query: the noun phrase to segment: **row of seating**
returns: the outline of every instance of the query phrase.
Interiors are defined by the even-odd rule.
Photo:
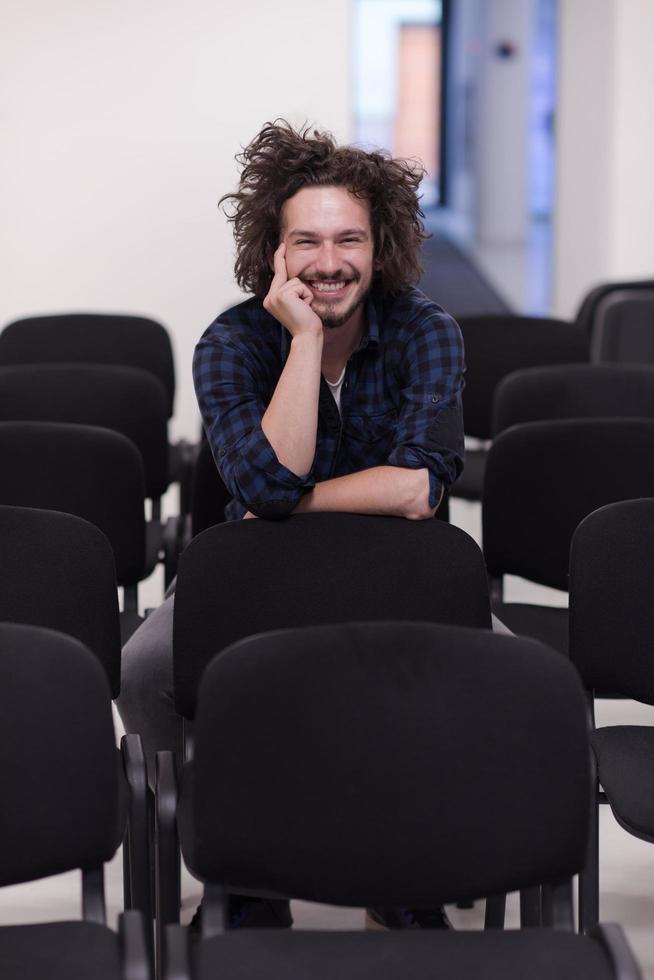
[[[313,624],[325,622],[325,609],[329,609],[335,623],[350,622],[357,620],[378,620],[382,610],[384,619],[404,621],[399,633],[411,632],[414,628],[406,622],[439,620],[480,627],[484,630],[483,636],[488,640],[489,611],[487,590],[483,562],[475,545],[472,552],[461,532],[441,524],[407,525],[401,522],[370,518],[351,518],[346,515],[314,515],[304,518],[293,518],[282,526],[263,522],[247,522],[237,525],[225,525],[197,537],[183,555],[176,603],[175,622],[175,650],[181,652],[175,659],[175,696],[177,709],[191,722],[195,719],[199,679],[204,669],[215,653],[236,640],[258,632],[268,633],[271,629],[308,628]],[[159,797],[159,814],[161,818],[157,838],[159,847],[157,900],[159,933],[159,947],[162,942],[162,927],[178,918],[179,905],[174,866],[176,850],[174,839],[176,824],[171,818],[175,810],[173,805],[176,794],[173,781],[174,767],[171,760],[163,758],[162,773],[165,778]],[[559,560],[562,554],[566,569],[571,535],[578,522],[575,518],[582,518],[597,506],[625,496],[654,496],[647,467],[639,466],[639,474],[631,482],[631,473],[622,474],[601,491],[588,490],[583,498],[579,497],[568,513],[569,522],[548,554],[551,562]],[[142,868],[147,861],[147,820],[136,816],[128,826],[135,828],[128,833],[126,876],[126,905],[144,906],[148,916],[149,890],[142,887],[143,877],[135,868]],[[71,421],[50,423],[40,443],[30,443],[30,432],[43,432],[42,423],[33,420],[29,422],[6,422],[0,424],[0,428],[19,426],[13,429],[15,445],[26,439],[26,446],[43,450],[44,458],[51,458],[50,472],[36,481],[38,487],[49,492],[57,467],[52,461],[58,457],[61,465],[59,451],[47,450],[56,426],[66,433],[65,438],[72,439],[73,430],[79,428],[79,423],[71,427]],[[525,922],[543,916],[546,922],[568,918],[567,900],[562,903],[546,890],[545,901],[540,900],[530,905],[524,900]],[[300,620],[290,622],[287,598],[290,589],[297,588],[298,569],[319,568],[322,574],[314,581],[302,581],[303,597]],[[589,459],[598,451],[593,436],[594,431],[599,432],[605,425],[583,429],[575,428],[576,422],[570,424],[565,431],[569,436],[566,442],[569,459],[575,458],[575,441],[584,446],[591,440],[594,449],[589,451]],[[233,887],[233,882],[228,878],[218,882],[218,902],[214,906],[209,895],[208,933],[215,929],[221,907],[220,888],[224,884]],[[651,459],[649,421],[636,426],[637,449]],[[582,910],[582,921],[589,930],[598,917],[588,896],[592,891],[592,884],[584,883],[585,904]],[[561,429],[548,434],[549,441],[539,442],[540,453],[535,451],[527,462],[529,467],[535,466],[536,458],[548,450],[553,452],[560,441]],[[130,791],[133,798],[137,798],[146,786],[142,766],[132,773],[131,784],[119,781],[125,787],[138,784],[139,788]],[[308,647],[306,637],[295,640],[293,634],[284,641],[290,650],[296,641],[308,655],[320,646],[319,640],[310,639]],[[360,557],[362,564],[355,560],[344,573],[342,555],[352,553],[351,542],[363,543]],[[490,457],[502,460],[506,440],[511,434],[510,430],[497,438]],[[270,594],[270,608],[266,608],[266,603],[258,603],[254,609],[245,599],[255,584],[257,597]],[[29,504],[33,506],[54,506],[52,496],[49,505],[43,503],[46,497],[39,497],[39,503],[35,504],[34,498],[20,499],[20,494],[5,502]],[[189,771],[185,766],[182,795],[195,793],[186,787],[193,786],[195,765]],[[470,566],[475,569],[473,585],[462,572],[457,574],[456,569],[466,569],[466,554],[476,555]],[[212,565],[208,572],[213,577],[207,578],[207,572],[198,556],[207,555],[207,560],[213,562],[217,545],[221,554],[218,567]],[[175,964],[182,953],[173,931],[171,958],[173,973],[178,968]],[[521,454],[536,436],[532,422],[523,428],[532,430],[523,435]],[[433,557],[437,557],[447,575],[447,583],[441,582],[434,572]],[[325,582],[339,586],[331,607],[327,601]],[[507,488],[513,504],[523,491],[515,483]],[[412,606],[403,590],[407,586],[417,591],[418,600]],[[205,460],[208,465],[207,471],[215,486],[216,474],[211,465],[210,454],[205,450]],[[396,574],[388,568],[387,557],[389,553],[398,556]],[[622,421],[621,438],[630,437],[633,430],[630,422]],[[207,580],[219,586],[220,596],[208,595],[206,586]],[[413,564],[422,565],[429,578],[423,579],[420,573],[408,574]],[[212,524],[214,515],[206,514],[197,518],[193,531],[200,529],[202,519]],[[90,450],[84,445],[77,451],[78,459],[91,460]],[[185,854],[192,867],[193,838],[189,838]],[[261,878],[250,888],[258,893],[269,890],[261,885]],[[383,646],[387,639],[387,631],[382,631],[381,638],[375,637],[376,644]],[[21,454],[13,456],[16,473],[21,469]],[[379,568],[381,580],[369,574],[372,565]],[[25,611],[7,616],[14,621],[27,621],[13,616],[28,616]],[[525,524],[535,524],[533,509],[530,522],[527,503]],[[615,933],[612,940],[608,942],[608,948],[616,955]],[[42,384],[48,385],[48,377],[53,378],[52,368],[48,368]],[[201,469],[196,467],[196,488],[201,485]],[[489,908],[495,914],[498,907],[497,900],[489,902]],[[296,944],[301,958],[308,954],[302,945]],[[26,450],[22,455],[23,460],[33,459],[33,453]],[[379,528],[391,525],[400,531],[388,532]],[[73,509],[57,500],[56,505],[63,510]],[[485,538],[484,546],[487,556],[492,547]],[[259,582],[253,575],[253,566],[259,569]],[[388,533],[401,535],[397,540],[387,538]],[[335,777],[331,772],[326,777],[331,785]],[[308,893],[301,888],[296,895],[305,897]],[[490,893],[480,888],[475,897]],[[543,432],[549,423],[537,423]],[[69,378],[75,375],[70,367],[66,369]],[[192,812],[192,805],[187,802],[185,812]],[[105,485],[104,498],[110,499],[110,494]],[[332,542],[336,547],[340,542],[340,550],[331,551]],[[143,512],[143,491],[140,498],[141,516]],[[210,956],[206,962],[206,969],[212,968]],[[592,485],[592,474],[588,473],[587,484]],[[10,375],[16,368],[7,368],[10,378],[18,375]],[[276,689],[268,684],[268,696]],[[434,533],[440,535],[439,539],[426,537]],[[270,581],[275,582],[277,587],[270,591]],[[615,448],[619,443],[615,441],[607,445]],[[124,820],[118,823],[122,830],[126,825]],[[479,604],[470,598],[479,595]],[[90,439],[90,429],[85,429],[86,437]],[[375,521],[383,521],[379,527],[373,526]],[[279,954],[285,957],[289,954],[282,949]],[[605,476],[607,455],[603,461]],[[583,861],[577,865],[577,871],[583,867]],[[435,602],[436,593],[440,598],[440,604]],[[432,562],[427,561],[427,554],[432,555]],[[604,970],[609,960],[603,958]],[[436,648],[437,640],[432,639],[432,646]],[[338,956],[336,945],[331,952]],[[498,462],[497,471],[501,473],[502,467]],[[434,899],[433,883],[430,902]],[[163,957],[159,956],[158,963],[161,967]],[[614,436],[619,435],[619,430],[613,429]],[[248,945],[244,939],[235,942]],[[296,894],[289,886],[287,893]],[[599,947],[593,945],[594,956]],[[86,491],[81,497],[88,501]],[[422,536],[409,539],[410,534]],[[273,778],[274,770],[270,768],[270,777]],[[244,554],[248,556],[248,562],[243,561]],[[580,968],[585,964],[578,962],[576,967]],[[482,591],[477,588],[479,581],[482,585]],[[460,894],[461,899],[472,896]],[[34,487],[34,480],[26,481]],[[530,908],[532,912],[531,917],[526,914]],[[139,755],[135,749],[131,756]],[[82,371],[89,367],[80,365]],[[431,529],[441,527],[436,533]],[[508,884],[498,890],[508,889]],[[525,888],[533,882],[525,882]],[[529,955],[536,953],[533,947]],[[372,581],[363,585],[367,578]],[[126,442],[124,433],[121,441]],[[467,622],[470,616],[474,622]],[[95,900],[88,900],[92,906]],[[569,477],[571,484],[575,478]],[[297,563],[292,562],[297,555]],[[275,879],[283,881],[283,876]],[[40,513],[34,510],[30,514]],[[383,867],[378,856],[377,861]],[[113,592],[115,603],[115,586]]]
[[[650,329],[654,310],[654,280],[605,283],[591,290],[581,303],[575,319],[571,322],[543,317],[511,315],[485,315],[461,317],[459,321],[466,343],[467,383],[464,400],[466,434],[474,444],[467,454],[465,471],[453,490],[453,495],[471,500],[481,500],[487,443],[508,424],[494,406],[503,381],[515,372],[566,365],[654,365],[654,332]],[[569,412],[565,402],[552,400],[549,409],[556,414],[548,416],[537,414],[535,418],[558,417]],[[594,386],[601,391],[600,375],[594,382],[592,373],[581,370],[578,377],[584,387]],[[544,391],[536,389],[535,396],[538,413],[542,412]],[[620,403],[607,391],[610,402],[605,414],[610,415]],[[583,398],[572,407],[584,414],[595,409],[583,409]],[[524,375],[523,385],[536,384],[535,375]],[[544,374],[546,388],[553,385],[554,371],[552,375]],[[620,377],[620,372],[604,374],[607,380]],[[503,396],[511,407],[512,402],[507,391]],[[647,412],[641,407],[634,414],[641,416]],[[515,421],[530,421],[528,409],[526,416]],[[618,407],[616,412],[627,414]]]
[[[441,522],[406,525],[391,519],[308,514],[287,523],[245,522],[212,528],[194,540],[181,562],[175,637],[177,707],[195,721],[193,762],[184,766],[178,821],[173,759],[160,758],[158,890],[171,887],[161,860],[173,854],[166,836],[179,825],[187,865],[205,882],[204,942],[192,976],[253,966],[262,976],[303,975],[344,956],[377,970],[379,951],[368,936],[219,937],[224,888],[350,904],[417,904],[475,898],[546,884],[538,925],[572,925],[570,875],[583,872],[587,850],[590,776],[585,707],[578,678],[562,659],[531,641],[488,633],[488,608],[481,555],[469,536]],[[593,688],[592,657],[599,647],[591,628],[602,609],[605,646],[600,648],[600,671],[610,663],[612,690],[622,689],[611,644],[629,615],[632,657],[625,684],[629,696],[642,696],[637,677],[648,673],[644,654],[650,638],[629,584],[611,605],[590,572],[585,548],[610,554],[603,580],[613,591],[617,552],[634,582],[651,568],[654,500],[615,504],[589,517],[578,530],[573,548],[573,609],[572,660],[580,650],[584,680]],[[484,975],[639,976],[618,931],[594,932],[586,909],[587,940],[543,931],[518,936],[389,937],[382,956],[419,970],[440,969],[450,977],[484,963]],[[55,703],[64,712],[55,725],[63,732],[69,714],[77,737],[86,730],[79,714],[103,715],[73,681],[74,668],[59,656],[60,635],[47,655],[38,636],[32,659],[12,672],[13,660],[0,658],[14,682],[2,687],[16,707],[18,679],[50,708],[30,707],[30,715],[50,726]],[[346,606],[333,608],[334,626],[307,626],[325,616],[316,585],[300,572],[317,554],[326,555],[322,590],[342,591]],[[72,516],[4,507],[5,527],[43,527],[43,520],[87,530],[95,543],[102,536]],[[258,619],[234,612],[222,635],[215,630],[243,591],[231,576],[237,547]],[[353,537],[363,545],[341,584],[330,567]],[[388,582],[374,550],[403,549],[397,580]],[[45,763],[51,781],[70,764],[82,780],[76,754],[69,748]],[[185,936],[170,931],[169,965],[176,977],[185,953]],[[620,732],[599,731],[593,743],[615,739],[610,759],[630,748]],[[109,857],[116,845],[116,802],[104,811],[104,835],[112,831]],[[205,673],[203,667],[238,629],[242,638]],[[28,961],[25,934],[8,934],[8,949]],[[55,833],[42,841],[45,855],[57,853]],[[302,601],[282,607],[290,586]],[[78,829],[90,818],[69,814],[67,819]],[[16,849],[10,880],[17,880],[20,850]],[[437,627],[440,616],[468,626]],[[613,973],[612,957],[625,964],[626,973]],[[418,606],[409,610],[402,598],[418,595]],[[198,621],[198,608],[216,619]],[[62,690],[80,704],[71,710]],[[409,544],[399,529],[413,528]],[[477,602],[464,602],[462,588]]]

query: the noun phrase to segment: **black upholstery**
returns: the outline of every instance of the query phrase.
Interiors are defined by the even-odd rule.
[[[490,439],[492,435],[492,406],[496,387],[505,376],[516,370],[527,367],[589,361],[587,337],[573,324],[563,321],[544,318],[502,315],[463,318],[459,321],[464,339],[466,363],[466,385],[464,396],[465,434],[482,439]]]
[[[231,522],[213,527],[194,538],[180,559],[175,602],[173,643],[175,700],[176,711],[188,718],[194,715],[197,684],[202,671],[216,653],[237,639],[262,631],[329,622],[395,618],[406,620],[443,621],[489,629],[491,624],[486,573],[480,550],[472,538],[459,529],[438,521],[409,522],[396,518],[324,513],[294,516],[282,522],[255,520]]]
[[[103,865],[116,852],[116,827],[120,825],[124,796],[114,739],[113,720],[106,676],[96,656],[75,639],[55,631],[19,624],[1,623],[0,628],[0,741],[2,753],[0,776],[4,803],[0,808],[0,885],[11,885],[81,868],[83,922],[64,922],[0,927],[0,974],[10,980],[39,980],[44,976],[72,980],[116,980],[127,975],[148,980],[151,975],[143,919],[140,912],[132,911],[120,915],[120,937],[105,926]]]
[[[613,290],[598,303],[593,324],[593,333],[591,345],[591,358],[597,361],[625,362],[654,364],[654,331],[652,324],[654,313],[654,282],[648,288],[638,289]]]
[[[239,642],[214,659],[201,684],[196,722],[192,793],[194,845],[181,844],[190,867],[204,880],[219,880],[232,888],[285,894],[337,904],[425,906],[513,890],[539,882],[559,882],[578,872],[585,858],[589,780],[585,709],[582,688],[569,662],[531,640],[430,623],[384,622],[326,626],[265,634]],[[557,726],[551,726],[552,704],[557,706]],[[231,735],[238,730],[237,752]]]
[[[652,663],[652,639],[654,635],[654,603],[650,600],[654,576],[654,499],[640,499],[611,504],[589,515],[579,526],[572,541],[570,561],[570,652],[587,688],[613,691],[654,705],[654,671]]]
[[[573,364],[561,366],[523,369],[508,376],[498,385],[495,398],[493,429],[495,435],[512,425],[535,421],[571,418],[618,418],[639,417],[654,418],[654,368],[646,365]]]
[[[116,564],[116,576],[119,585],[133,585],[149,573],[145,553],[144,483],[142,459],[134,444],[121,434],[101,428],[63,423],[0,422],[0,504],[48,509],[72,513],[96,525],[107,537],[112,546]]]
[[[654,671],[652,667],[652,638],[654,634],[654,613],[651,600],[652,581],[654,577],[654,497],[613,503],[597,510],[580,523],[572,540],[570,562],[570,654],[591,697],[607,690],[654,705]],[[608,800],[619,823],[632,834],[654,842],[654,728],[618,725],[597,729],[592,734],[591,741],[597,765],[596,805]],[[589,863],[582,880],[580,919],[585,926],[592,925],[599,919],[599,835],[596,811],[593,816]]]
[[[111,703],[106,677],[96,657],[74,638],[36,627],[12,624],[0,624],[0,688],[2,703],[0,714],[0,743],[3,747],[2,779],[3,797],[13,805],[0,807],[0,885],[14,884],[81,867],[96,867],[109,860],[114,854],[118,803],[118,784]]]
[[[508,314],[462,317],[460,323],[464,340],[466,364],[466,385],[463,397],[465,435],[482,440],[490,440],[492,436],[493,399],[498,385],[510,373],[526,367],[588,361],[589,354],[587,337],[573,324],[553,319],[512,315]],[[487,448],[479,448],[468,454],[462,476],[452,488],[452,495],[477,501],[482,497]]]
[[[191,493],[191,532],[193,537],[207,528],[225,521],[224,509],[232,498],[217,470],[209,444],[206,440],[201,444],[195,464],[193,473]]]
[[[120,636],[119,613],[113,552],[107,538],[95,526],[73,515],[36,509],[0,506],[0,621],[29,624],[53,629],[76,638],[94,653],[105,669],[113,698],[118,696],[120,685]]]
[[[0,365],[48,363],[89,363],[130,366],[147,371],[156,376],[164,386],[169,418],[173,413],[175,382],[173,354],[168,332],[160,323],[140,316],[90,313],[69,313],[28,317],[16,321],[6,326],[0,335]]]
[[[599,781],[620,824],[636,836],[654,842],[654,728],[647,726],[607,726],[595,730],[590,740],[597,760]]]
[[[147,497],[158,498],[166,491],[168,484],[168,457],[166,392],[160,381],[148,372],[140,369],[102,365],[72,364],[38,364],[0,368],[0,421],[45,421],[77,423],[108,428],[122,433],[136,445],[143,459]]]
[[[616,281],[599,284],[589,291],[583,299],[577,312],[575,321],[577,326],[586,334],[590,342],[592,338],[598,305],[614,291],[647,290],[654,290],[654,280],[648,279],[646,280],[638,280]]]
[[[620,949],[620,973],[600,940],[547,929],[506,932],[398,931],[394,933],[260,931],[220,934],[206,926],[206,917],[220,907],[221,886],[232,886],[343,904],[422,905],[544,882],[571,894],[570,874],[584,866],[589,798],[589,759],[583,690],[570,662],[533,641],[433,623],[379,622],[315,627],[261,635],[242,640],[215,658],[201,681],[194,762],[185,770],[180,808],[183,848],[195,872],[205,881],[203,938],[190,950],[193,980],[249,978],[434,978],[579,978],[638,977],[638,971],[619,929],[613,929],[613,949]],[[177,977],[186,946],[179,927],[169,930],[170,951],[177,942]],[[557,725],[551,725],[552,704],[557,707]],[[232,739],[235,722],[239,732],[237,750]]]
[[[490,576],[513,574],[559,589],[567,589],[570,542],[575,529],[582,519],[597,508],[614,501],[654,495],[654,420],[634,419],[568,419],[519,425],[500,433],[491,448],[487,465],[482,512],[484,552]]]
[[[120,950],[116,934],[100,924],[80,921],[11,926],[0,927],[0,957],[3,979],[8,980],[75,980],[118,980],[122,977]]]
[[[286,935],[270,930],[229,933],[200,944],[194,955],[193,980],[208,980],[219,975],[226,980],[247,976],[249,980],[331,980],[341,977],[369,980],[410,978],[414,980],[487,980],[604,980],[615,976],[605,953],[594,939],[548,930],[529,930],[507,933],[498,932],[402,933],[321,932],[301,931]]]

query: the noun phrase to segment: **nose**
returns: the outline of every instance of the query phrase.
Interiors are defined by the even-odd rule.
[[[340,272],[340,260],[337,253],[336,245],[333,242],[325,241],[320,244],[319,252],[316,258],[316,271],[325,278],[333,277],[336,273]]]

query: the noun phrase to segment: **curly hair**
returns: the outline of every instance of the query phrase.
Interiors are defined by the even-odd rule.
[[[241,289],[264,299],[270,287],[272,257],[279,243],[282,206],[286,201],[306,186],[337,186],[368,202],[374,243],[375,280],[385,293],[396,294],[418,281],[421,273],[420,253],[422,242],[428,237],[422,221],[424,214],[419,205],[418,188],[425,171],[419,161],[394,159],[382,151],[368,152],[349,146],[339,147],[330,133],[304,127],[297,131],[282,118],[268,123],[236,159],[241,168],[238,191],[222,196],[219,206],[231,201],[233,210],[223,209],[233,224],[236,247],[235,276]]]

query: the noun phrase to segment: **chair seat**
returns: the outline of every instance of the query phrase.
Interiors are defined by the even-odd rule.
[[[591,736],[591,743],[597,760],[599,779],[618,822],[631,834],[654,843],[654,728],[647,726],[609,726],[595,730]]]
[[[250,980],[306,980],[330,980],[353,977],[359,980],[404,980],[409,977],[413,980],[502,980],[514,976],[527,977],[532,980],[605,980],[614,976],[607,958],[597,942],[587,937],[549,930],[466,932],[338,932],[296,931],[291,933],[272,930],[246,930],[230,933],[199,943],[194,951],[193,980],[209,980],[219,976],[223,980],[246,977]]]
[[[476,501],[481,499],[483,492],[483,487],[487,456],[487,450],[483,449],[472,450],[467,448],[465,455],[465,464],[462,474],[453,486],[450,492],[451,496]]]
[[[567,655],[569,642],[568,635],[568,608],[550,607],[529,604],[494,602],[492,606],[492,611],[513,633],[534,638]]]
[[[3,926],[0,930],[0,973],[4,980],[65,980],[121,980],[121,963],[118,935],[104,926],[80,921],[11,926]]]

